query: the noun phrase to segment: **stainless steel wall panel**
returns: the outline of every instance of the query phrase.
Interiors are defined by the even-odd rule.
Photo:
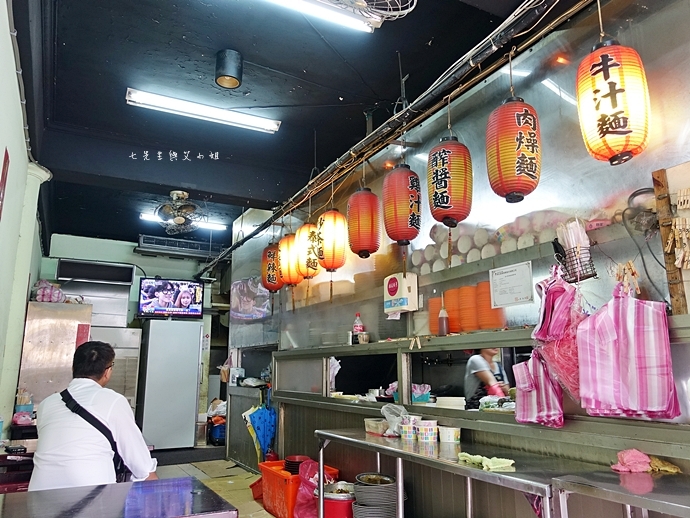
[[[126,285],[119,285],[71,281],[63,283],[61,288],[66,295],[75,297],[82,296],[86,303],[93,305],[92,320],[92,326],[115,327],[126,327],[128,310],[129,298],[131,287]]]
[[[35,406],[48,396],[65,388],[72,379],[72,361],[76,346],[77,332],[80,325],[87,326],[91,323],[91,305],[83,304],[66,304],[35,302],[30,302],[28,306],[26,320],[18,387],[23,388],[32,393]]]

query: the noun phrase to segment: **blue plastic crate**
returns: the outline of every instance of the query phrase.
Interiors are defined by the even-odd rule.
[[[211,438],[214,439],[224,439],[226,435],[226,428],[225,424],[218,424],[220,425],[215,425],[212,427],[211,434]]]

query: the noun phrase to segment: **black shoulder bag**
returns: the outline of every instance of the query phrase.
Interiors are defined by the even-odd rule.
[[[104,435],[109,442],[114,453],[113,461],[116,475],[116,482],[126,482],[131,472],[119,454],[116,443],[110,430],[99,420],[80,405],[79,405],[66,388],[60,394],[68,409],[81,417]]]

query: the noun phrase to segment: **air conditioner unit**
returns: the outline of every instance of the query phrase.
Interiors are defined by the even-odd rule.
[[[222,245],[217,244],[164,237],[160,237],[145,235],[139,235],[139,239],[138,246],[134,248],[134,252],[142,255],[155,256],[163,256],[175,258],[190,258],[200,260],[212,259],[217,257],[225,250]]]

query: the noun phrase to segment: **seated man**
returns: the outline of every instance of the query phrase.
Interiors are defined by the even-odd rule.
[[[79,415],[68,409],[60,394],[56,393],[43,400],[37,410],[38,443],[34,458],[34,467],[28,491],[107,484],[117,482],[113,460],[114,453],[109,442],[102,433]],[[131,471],[133,481],[156,479],[157,460],[152,459],[142,435],[135,422],[130,405],[123,396],[105,387],[111,377],[115,354],[113,348],[105,342],[91,341],[83,344],[76,349],[73,360],[73,379],[67,388],[75,401],[105,425],[111,432],[120,455]]]

